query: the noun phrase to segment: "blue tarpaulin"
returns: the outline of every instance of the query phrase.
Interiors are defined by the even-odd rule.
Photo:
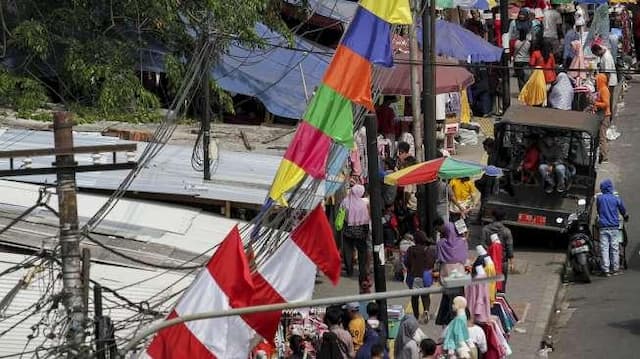
[[[350,23],[358,6],[357,1],[341,0],[307,0],[307,9],[312,13],[325,17],[340,21],[344,23]],[[301,6],[303,2],[302,0],[286,0],[287,3],[294,5]]]
[[[315,88],[320,82],[333,54],[333,50],[312,43],[300,37],[295,36],[293,49],[286,48],[290,45],[284,37],[270,30],[263,24],[256,24],[256,32],[269,43],[263,48],[249,49],[236,44],[232,45],[228,52],[212,70],[212,74],[221,88],[229,92],[255,97],[261,101],[270,113],[278,116],[297,119],[301,118],[307,106],[307,97],[310,99]],[[161,44],[154,44],[140,51],[140,67],[142,71],[164,72],[164,54],[168,51]],[[299,49],[310,50],[306,52]]]
[[[224,90],[238,93],[258,98],[272,114],[279,116],[298,119],[302,117],[307,105],[307,95],[310,100],[315,87],[320,83],[333,54],[333,50],[314,44],[299,37],[295,38],[294,50],[283,48],[288,45],[286,40],[280,35],[270,30],[264,24],[257,24],[256,32],[273,46],[268,45],[263,49],[248,49],[238,46],[232,46],[229,52],[213,70],[212,74],[218,83]],[[322,54],[300,51],[299,48],[317,52],[322,52]]]
[[[470,60],[472,62],[497,62],[501,60],[503,49],[492,44],[468,30],[457,24],[441,20],[437,20],[435,28],[436,42],[436,55],[449,57],[464,61]],[[422,26],[418,27],[418,37],[420,45],[422,45]]]

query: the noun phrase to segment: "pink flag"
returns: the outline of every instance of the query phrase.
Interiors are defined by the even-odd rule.
[[[248,306],[254,291],[254,287],[238,230],[236,225],[231,231],[214,254],[209,262],[186,291],[167,319],[178,317],[182,315],[212,311],[221,311]],[[238,316],[193,321],[167,328],[159,332],[148,347],[146,353],[147,357],[155,359],[178,359],[231,358],[246,359],[249,354],[251,338],[255,335],[255,331]]]

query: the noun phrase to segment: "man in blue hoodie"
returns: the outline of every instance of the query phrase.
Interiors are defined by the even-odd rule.
[[[615,193],[613,184],[610,179],[606,179],[601,182],[600,187],[601,193],[596,198],[596,202],[599,221],[600,242],[602,261],[601,263],[604,276],[623,274],[619,269],[619,246],[622,240],[622,233],[620,223],[620,214],[627,222],[629,217],[624,206],[622,199]]]

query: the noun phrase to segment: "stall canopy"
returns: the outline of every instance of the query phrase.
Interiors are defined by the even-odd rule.
[[[334,51],[296,36],[291,47],[284,37],[270,30],[263,24],[256,24],[256,31],[267,43],[264,47],[251,49],[237,44],[232,45],[230,49],[212,69],[212,75],[223,90],[254,97],[263,103],[269,112],[277,116],[299,119],[303,114],[315,88],[320,81]],[[140,50],[140,67],[141,71],[165,72],[164,57],[168,50],[160,43],[151,43],[147,48]]]
[[[439,158],[424,162],[419,163],[387,175],[384,178],[384,183],[390,185],[405,186],[415,184],[424,184],[434,182],[439,178],[443,179],[447,179],[476,176],[481,174],[486,166],[474,162],[455,159],[450,157]]]
[[[411,96],[411,67],[409,55],[400,53],[394,56],[394,68],[381,68],[374,73],[376,83],[380,84],[382,93],[386,95],[396,95]],[[442,58],[438,58],[436,62],[441,65],[436,65],[436,92],[439,94],[451,92],[458,92],[472,84],[475,81],[473,75],[463,67],[456,66],[457,62]],[[422,89],[422,65],[419,65],[419,77],[420,86]],[[419,62],[423,61],[420,54]]]
[[[225,90],[258,98],[273,115],[291,118],[301,118],[313,93],[315,86],[319,84],[334,51],[295,36],[294,49],[288,49],[286,39],[280,35],[270,30],[264,24],[257,24],[256,29],[258,34],[270,44],[261,49],[249,49],[239,46],[232,46],[228,53],[212,71],[213,76],[221,87]],[[301,51],[300,49],[308,50],[309,52]]]
[[[464,61],[470,60],[472,62],[497,62],[501,60],[503,49],[492,44],[468,30],[457,24],[438,19],[436,23],[435,36],[436,34],[436,55],[450,57]],[[418,29],[418,37],[420,45],[422,45],[422,26],[420,25]]]

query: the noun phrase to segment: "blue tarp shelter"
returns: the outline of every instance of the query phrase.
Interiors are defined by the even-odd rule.
[[[221,88],[229,92],[255,97],[261,101],[270,113],[278,116],[297,119],[301,118],[307,106],[307,97],[310,99],[315,87],[319,84],[333,54],[333,50],[312,43],[300,37],[294,37],[293,49],[289,49],[289,44],[284,37],[270,30],[263,24],[256,24],[256,32],[269,43],[263,48],[249,49],[237,44],[232,45],[228,52],[212,70],[212,74]],[[167,51],[161,44],[152,44],[148,48],[140,50],[140,67],[142,71],[164,72],[164,55]]]
[[[258,98],[273,115],[297,119],[301,118],[307,106],[307,96],[309,100],[315,88],[320,82],[333,54],[333,50],[314,44],[299,37],[295,37],[294,50],[286,48],[288,44],[282,36],[270,30],[264,24],[258,24],[255,29],[259,35],[271,44],[262,49],[247,49],[240,46],[232,46],[222,60],[211,72],[218,83],[224,90],[238,93]],[[309,50],[309,52],[301,51],[299,49]]]
[[[437,20],[435,28],[436,42],[436,55],[454,58],[463,61],[471,60],[471,62],[497,62],[501,60],[503,49],[492,44],[468,30],[457,24],[441,20]],[[418,27],[418,37],[420,45],[422,46],[422,26]]]

